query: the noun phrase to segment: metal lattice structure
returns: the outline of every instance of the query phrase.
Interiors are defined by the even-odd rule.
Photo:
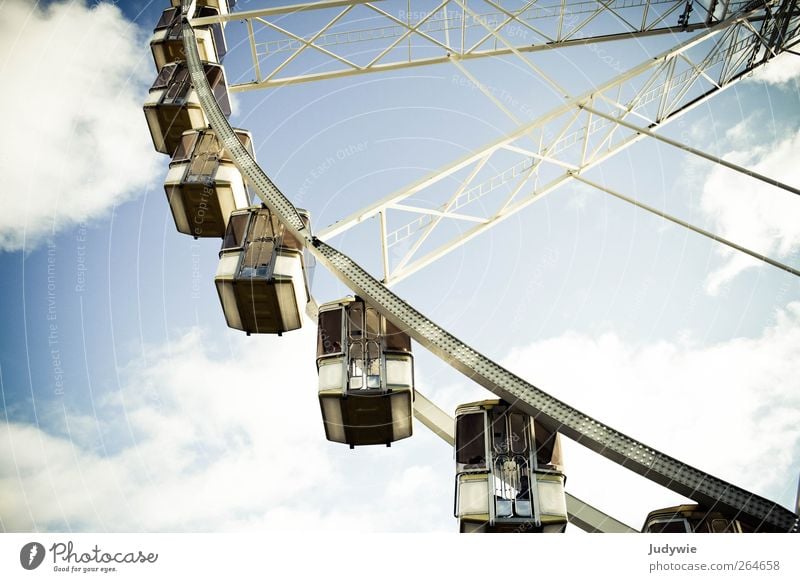
[[[489,218],[459,216],[454,213],[482,196],[468,182],[459,187],[442,210],[424,212],[433,219],[414,228],[429,233],[442,218],[457,218],[479,223],[446,247],[413,262],[407,254],[399,272],[389,273],[385,251],[388,233],[382,232],[386,278],[395,280],[417,270],[586,170],[594,166],[715,94],[796,41],[799,21],[795,0],[786,0],[775,14],[761,3],[741,7],[709,5],[698,36],[578,98],[567,98],[565,104],[410,188],[407,192],[387,198],[319,235],[330,237],[369,216],[382,216],[412,191],[417,192],[457,170],[473,165],[481,169],[497,151],[516,153],[522,158],[501,180],[520,180],[513,193]],[[185,21],[183,28],[184,41],[193,83],[207,117],[244,176],[262,200],[315,257],[337,277],[383,315],[448,364],[545,425],[638,474],[709,507],[717,507],[747,518],[751,523],[781,531],[798,531],[798,516],[775,503],[751,493],[668,456],[563,403],[490,360],[410,306],[350,258],[309,233],[291,202],[280,192],[239,141],[219,107],[204,74],[191,26]],[[376,9],[370,2],[321,2],[329,7],[343,7],[343,18],[354,4]],[[307,49],[330,29],[325,27],[301,43]],[[519,145],[517,139],[538,137],[539,148]],[[523,189],[534,175],[544,184],[529,191]],[[646,128],[632,128],[625,121],[629,116],[644,122]],[[510,16],[497,2],[487,2],[517,23],[522,15]],[[468,15],[472,11],[463,0],[452,0]],[[552,125],[557,133],[548,141],[544,128]],[[418,32],[430,18],[422,18],[412,27]],[[682,26],[693,23],[688,8]],[[301,5],[293,10],[314,10],[313,5]],[[606,13],[611,3],[604,3],[598,14]],[[446,0],[437,9],[437,13],[451,2]],[[646,3],[648,12],[658,3]],[[417,65],[409,58],[405,66]]]
[[[658,138],[658,130],[742,79],[768,58],[800,40],[798,10],[796,6],[782,18],[764,19],[764,8],[739,13],[706,29],[689,40],[579,96],[566,99],[562,105],[410,185],[337,222],[319,233],[328,240],[371,218],[377,217],[381,223],[380,249],[385,281],[389,285],[403,279],[517,213],[549,193],[578,179],[581,175],[646,137]],[[444,203],[432,208],[410,202],[410,198],[418,199],[456,173],[466,170],[470,172],[451,193]],[[467,226],[462,233],[421,255],[418,251],[443,220],[456,220]],[[418,217],[392,230],[386,229],[387,215],[393,211],[416,213]],[[797,189],[728,163],[729,167],[796,193]],[[389,264],[393,246],[404,250],[396,264]],[[504,187],[508,194],[499,200],[488,195]],[[768,37],[782,39],[782,46],[774,47],[764,41]],[[496,174],[486,176],[484,167],[506,167]],[[778,263],[779,267],[797,275],[797,270]],[[672,142],[688,152],[693,148]],[[488,204],[493,206],[480,210],[475,209]]]
[[[510,9],[503,0],[439,0],[435,2],[408,2],[407,9],[394,14],[381,0],[325,0],[272,7],[192,20],[194,25],[237,20],[246,23],[252,63],[253,80],[231,86],[235,92],[449,62],[556,49],[585,44],[705,29],[724,21],[755,3],[744,0],[611,0],[607,1],[569,0],[542,2],[527,0]],[[313,31],[293,30],[282,22],[288,14],[301,14],[314,22]],[[292,74],[291,69],[303,70],[310,63],[319,71]]]
[[[372,218],[379,220],[378,242],[384,282],[392,286],[561,187],[579,181],[617,196],[581,175],[646,137],[662,141],[799,195],[800,190],[659,135],[660,129],[750,74],[754,69],[800,41],[797,1],[654,0],[568,1],[545,4],[530,0],[510,10],[497,0],[449,0],[408,2],[404,11],[391,15],[387,3],[362,0],[323,0],[193,19],[193,25],[236,20],[246,23],[254,81],[231,85],[231,91],[244,91],[449,62],[519,126],[506,135],[321,230],[320,237],[328,240]],[[648,36],[700,32],[688,40],[578,96],[571,97],[557,81],[525,57],[525,53]],[[513,54],[565,102],[534,120],[524,124],[463,65],[466,60]],[[800,274],[797,269],[650,208],[645,209],[793,274]],[[463,226],[459,235],[431,246],[438,227],[455,220]],[[313,19],[313,33],[293,32],[284,21],[291,16]],[[441,184],[462,172],[457,185],[442,201]],[[488,175],[487,168],[504,168]],[[288,73],[294,67],[303,73]],[[635,204],[622,194],[617,197]]]

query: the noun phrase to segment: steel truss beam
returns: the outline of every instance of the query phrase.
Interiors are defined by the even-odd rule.
[[[245,22],[252,61],[252,81],[231,86],[231,91],[243,91],[448,62],[452,59],[462,60],[514,54],[637,37],[697,30],[711,26],[755,3],[748,0],[695,0],[685,20],[687,0],[528,0],[518,9],[510,10],[499,0],[413,0],[409,1],[323,0],[193,19],[193,25],[236,20]],[[756,0],[762,6],[765,0]]]
[[[595,182],[589,180],[581,176],[576,174],[573,178],[598,190],[606,193],[644,210],[681,226],[717,242],[744,253],[754,258],[778,268],[796,276],[800,276],[800,271],[788,265],[783,264],[764,255],[730,241],[720,236],[656,209]]]
[[[764,14],[762,9],[719,23],[686,42],[614,78],[598,88],[571,99],[536,120],[520,126],[507,135],[322,230],[318,236],[327,240],[377,215],[389,226],[376,247],[382,252],[383,280],[388,284],[396,283],[455,249],[645,137],[649,136],[676,143],[655,134],[659,129],[736,82],[765,61],[764,56],[777,54],[800,41],[800,12],[796,8],[782,19],[769,18],[757,33],[750,20]],[[446,219],[466,226],[457,235],[425,245]],[[795,192],[795,188],[758,174],[758,178]],[[779,44],[763,46],[765,37],[779,40]],[[491,167],[507,168],[499,173],[486,171]],[[456,182],[455,190],[447,190],[448,182]],[[420,215],[408,222],[409,211]],[[414,206],[407,202],[410,197],[418,201]],[[685,151],[698,152],[679,144]],[[430,201],[426,206],[418,199]]]

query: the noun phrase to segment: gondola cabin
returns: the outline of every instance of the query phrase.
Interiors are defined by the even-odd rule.
[[[409,336],[398,328],[358,297],[349,297],[339,301],[323,304],[319,309],[318,322],[317,365],[319,377],[319,398],[327,440],[355,446],[389,444],[411,436],[414,390],[413,358]]]
[[[180,144],[183,132],[193,129],[203,129],[209,125],[199,101],[197,93],[191,85],[190,74],[185,62],[177,62],[165,65],[161,70],[151,88],[144,109],[153,142],[156,150],[171,156]],[[227,86],[222,66],[214,63],[204,63],[204,70],[210,86],[224,115],[229,116],[231,112]]]
[[[166,65],[173,62],[185,60],[182,30],[181,8],[177,7],[170,7],[163,12],[155,28],[150,41],[150,45],[156,67],[159,71]],[[193,27],[201,61],[220,63],[227,50],[222,25],[217,23]],[[195,12],[196,17],[215,16],[219,14],[218,8],[198,6]]]
[[[455,515],[458,519],[460,532],[485,533],[505,532],[528,533],[559,533],[564,531],[567,523],[566,499],[564,488],[565,477],[561,470],[560,444],[558,434],[549,431],[529,416],[512,408],[503,400],[488,400],[459,406],[456,411],[455,446],[456,468]]]
[[[752,532],[753,528],[749,527],[738,519],[734,519],[717,510],[709,511],[699,505],[690,504],[655,510],[649,513],[642,528],[643,533],[735,533]]]
[[[309,298],[305,275],[302,246],[269,210],[263,207],[251,207],[231,213],[223,241],[215,282],[228,326],[249,333],[260,333],[279,334],[300,328],[302,324],[302,316]],[[302,219],[308,226],[309,216],[305,210],[299,210]]]
[[[232,158],[211,128],[185,131],[180,143],[173,155],[165,181],[165,191],[178,232],[196,237],[223,237],[231,212],[250,207],[248,193],[242,175],[234,164]],[[234,130],[240,141],[253,157],[252,134],[243,130]]]

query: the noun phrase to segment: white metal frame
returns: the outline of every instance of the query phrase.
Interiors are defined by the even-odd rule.
[[[687,0],[573,0],[527,1],[520,10],[511,11],[498,0],[410,0],[406,3],[393,3],[388,0],[322,0],[192,19],[192,25],[236,20],[245,22],[252,61],[253,80],[231,86],[231,91],[244,91],[384,71],[493,56],[525,53],[583,44],[701,29],[721,22],[748,4],[747,0],[696,0],[686,25],[678,25],[678,15]],[[312,54],[329,58],[327,63],[316,63],[310,72],[280,75],[287,66]],[[311,12],[324,23],[313,33],[292,32],[293,25]],[[602,15],[608,15],[616,28],[599,35],[591,25]],[[354,56],[365,46],[377,52],[377,56],[360,60]],[[278,55],[277,64],[266,64],[267,59]],[[402,4],[404,11],[391,12]],[[434,55],[427,50],[435,47]]]
[[[688,41],[617,76],[600,87],[573,98],[532,122],[520,125],[508,134],[320,231],[319,237],[328,240],[376,216],[381,222],[380,248],[384,282],[390,285],[400,281],[522,210],[535,201],[573,180],[645,137],[653,138],[796,194],[799,189],[741,167],[656,133],[659,129],[738,81],[760,64],[761,59],[791,47],[800,40],[799,17],[796,13],[781,46],[776,46],[766,55],[762,45],[763,35],[756,31],[749,20],[763,11],[757,10],[715,25]],[[462,171],[469,171],[446,202],[431,209],[407,201],[412,197],[418,200],[440,183]],[[458,220],[467,227],[460,234],[420,255],[425,242],[444,219]],[[487,212],[464,212],[465,208],[480,200],[486,204],[487,195],[501,187],[509,188],[510,194]],[[517,154],[519,160],[501,172],[487,177],[483,169],[495,159],[510,152]],[[387,231],[387,215],[394,211],[419,213],[420,217]],[[390,264],[390,249],[404,241],[411,245],[394,265]],[[798,270],[742,248],[738,249],[796,275]],[[618,95],[633,95],[622,102]],[[537,182],[543,176],[549,177],[542,185]],[[629,118],[638,119],[640,124],[630,123]],[[539,144],[530,147],[531,140]]]

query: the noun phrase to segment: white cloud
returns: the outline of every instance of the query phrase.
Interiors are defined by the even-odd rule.
[[[349,448],[325,441],[316,393],[315,336],[309,326],[280,338],[231,334],[227,351],[195,329],[167,346],[153,349],[121,371],[123,390],[98,402],[97,418],[69,412],[63,425],[43,428],[17,423],[0,426],[0,524],[8,531],[44,530],[185,531],[317,529],[409,531],[453,530],[451,451],[417,424],[415,437],[386,447]],[[100,430],[106,443],[124,443],[103,451]],[[52,411],[42,410],[39,417],[54,418]]]
[[[701,206],[704,213],[712,218],[714,232],[745,247],[776,259],[785,259],[790,264],[796,264],[795,252],[800,244],[800,199],[794,194],[722,167],[715,167],[709,175],[704,185]],[[729,161],[743,165],[756,172],[794,186],[800,185],[800,135],[800,130],[792,136],[768,147],[757,147],[748,151],[735,151],[726,156]],[[724,264],[710,274],[706,281],[706,290],[715,295],[720,288],[746,269],[765,264],[746,255],[719,245],[718,252],[726,258]],[[746,126],[741,124],[735,128],[734,135]]]
[[[0,174],[3,180],[3,211],[0,215],[0,251],[33,247],[45,237],[77,223],[103,216],[114,206],[134,196],[137,191],[160,180],[160,171],[142,110],[143,99],[155,73],[143,32],[125,19],[117,7],[103,2],[90,9],[81,1],[53,4],[44,9],[24,0],[10,0],[3,3],[0,24],[0,74],[4,80],[0,98],[0,108],[4,113],[4,139],[0,141]]]
[[[227,335],[225,345],[194,329],[165,346],[146,350],[143,356],[119,371],[122,389],[97,400],[97,418],[69,411],[59,427],[53,410],[39,410],[39,417],[50,419],[43,428],[20,423],[0,424],[0,526],[7,531],[47,530],[124,531],[324,530],[341,531],[454,531],[452,450],[416,422],[414,436],[391,447],[349,448],[325,441],[316,394],[313,327],[279,337]],[[800,448],[800,302],[776,314],[775,324],[758,337],[698,347],[691,339],[634,346],[612,333],[597,337],[571,333],[514,350],[503,364],[558,397],[654,447],[743,487],[783,502],[793,494]],[[678,502],[680,498],[566,441],[565,458],[569,491],[637,528],[648,510]],[[418,381],[435,401],[451,412],[456,403],[487,397],[475,384],[437,386],[418,369]]]
[[[788,53],[784,53],[772,59],[765,65],[756,70],[752,77],[748,79],[751,82],[761,82],[773,85],[784,85],[794,81],[800,78],[800,58],[796,55]]]
[[[213,359],[198,332],[194,330],[166,348],[152,351],[123,371],[124,389],[99,403],[97,420],[69,413],[59,435],[29,426],[10,424],[7,439],[2,439],[5,460],[14,457],[18,466],[22,466],[21,483],[15,486],[24,490],[27,504],[14,494],[15,470],[7,466],[2,474],[2,497],[0,513],[7,529],[59,528],[59,521],[81,530],[81,524],[91,524],[88,529],[205,529],[218,521],[286,501],[289,496],[306,492],[310,484],[326,477],[332,468],[321,456],[318,425],[310,415],[292,414],[313,395],[313,368],[263,370],[256,351],[245,352],[245,344],[236,340],[234,350],[244,352],[226,359]],[[104,438],[111,441],[129,440],[121,449],[103,454],[97,432],[99,423],[118,427]],[[289,345],[295,349],[305,344],[288,335]]]
[[[757,338],[739,338],[713,345],[699,346],[689,340],[677,343],[664,342],[635,346],[610,333],[597,337],[572,333],[515,350],[504,363],[512,370],[561,399],[621,431],[683,461],[744,488],[792,506],[800,460],[800,303],[793,303],[776,315],[776,323]],[[636,528],[641,527],[647,511],[679,503],[682,498],[619,468],[565,439],[565,459],[568,491]]]

